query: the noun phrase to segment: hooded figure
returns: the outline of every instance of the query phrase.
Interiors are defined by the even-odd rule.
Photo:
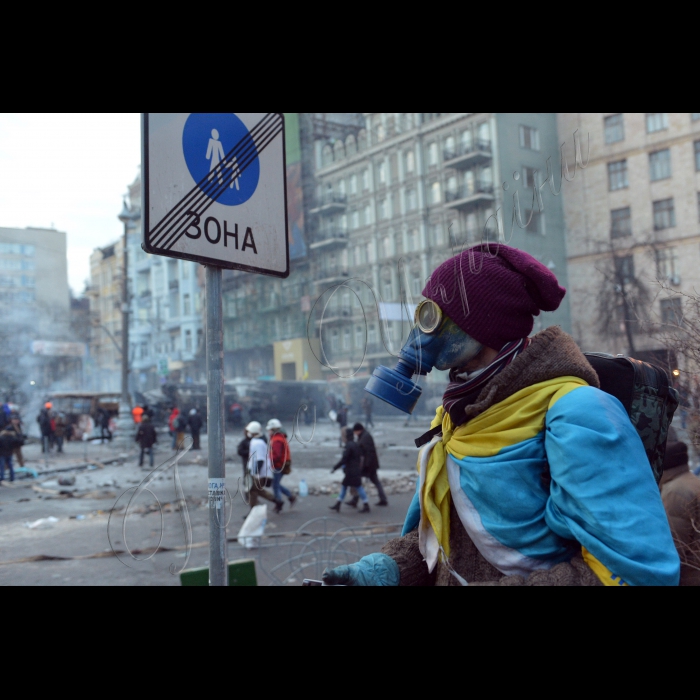
[[[403,536],[356,564],[324,573],[325,582],[332,585],[678,585],[680,565],[658,490],[642,442],[620,401],[601,391],[597,375],[573,340],[556,325],[530,337],[537,314],[558,309],[566,293],[551,271],[528,254],[510,247],[482,245],[466,251],[437,268],[422,294],[427,299],[416,310],[416,324],[394,370],[379,367],[366,390],[409,412],[419,398],[410,376],[437,369],[450,371],[450,381],[429,431],[417,443],[423,445],[417,462],[421,480],[405,521]]]

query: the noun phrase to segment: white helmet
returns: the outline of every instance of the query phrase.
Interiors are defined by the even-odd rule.
[[[249,423],[245,430],[254,437],[261,437],[263,433],[262,426],[259,422],[256,421]]]
[[[282,425],[280,421],[276,419],[271,419],[268,423],[265,429],[269,431],[274,430],[281,430],[283,426]]]

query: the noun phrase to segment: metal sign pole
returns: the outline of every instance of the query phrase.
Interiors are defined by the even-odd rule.
[[[209,266],[206,271],[207,348],[208,436],[209,498],[210,541],[209,552],[210,586],[228,586],[225,485],[225,426],[224,395],[222,269]]]

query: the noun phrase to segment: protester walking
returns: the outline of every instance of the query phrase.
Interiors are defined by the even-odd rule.
[[[267,444],[263,438],[263,431],[261,423],[253,421],[246,427],[246,431],[251,437],[247,469],[252,479],[249,492],[250,508],[257,506],[260,498],[276,503],[274,495],[267,490],[273,485],[273,473],[272,464]]]
[[[185,435],[188,425],[188,417],[181,413],[179,413],[174,423],[176,438],[176,445],[175,449],[178,450],[182,449],[184,445]]]
[[[340,461],[335,465],[331,471],[333,473],[337,470],[343,468],[345,475],[337,502],[329,508],[339,513],[343,502],[347,493],[348,488],[356,488],[363,503],[362,513],[369,513],[370,509],[367,494],[362,486],[361,467],[361,456],[359,446],[354,440],[353,430],[350,428],[345,428],[342,438],[345,445],[344,451]]]
[[[678,441],[667,444],[664,465],[664,473],[660,483],[661,495],[671,528],[672,535],[681,561],[681,569],[680,586],[700,586],[700,481],[690,470],[688,463],[688,449],[685,443]]]
[[[179,409],[174,405],[168,420],[169,433],[171,437],[172,441],[172,449],[175,450],[177,446],[177,437],[176,422],[180,415]]]
[[[36,420],[39,425],[42,439],[42,453],[46,454],[50,452],[52,441],[52,434],[51,417],[50,412],[53,407],[51,403],[47,402],[40,412]]]
[[[26,441],[27,436],[24,435],[23,428],[20,415],[17,413],[12,413],[10,419],[10,427],[15,433],[20,441],[21,440],[22,444],[17,446],[13,451],[13,455],[16,459],[19,466],[24,468],[24,459],[22,451],[22,447]]]
[[[266,428],[270,437],[270,452],[273,470],[273,493],[276,505],[275,512],[280,513],[283,508],[283,502],[282,495],[286,496],[291,506],[296,502],[296,498],[288,489],[281,485],[282,480],[284,476],[290,474],[292,465],[290,448],[286,436],[283,431],[281,422],[277,419],[273,419],[268,422]]]
[[[203,424],[203,421],[196,408],[193,408],[190,412],[188,423],[193,441],[193,450],[198,451],[201,449],[200,444],[200,436]]]
[[[111,442],[113,438],[109,425],[110,417],[109,419],[109,414],[104,408],[100,408],[97,413],[96,421],[97,425],[100,429],[100,434],[101,444],[104,444],[105,438],[105,432],[107,437],[107,441]]]
[[[248,474],[248,463],[250,455],[250,444],[252,437],[245,429],[244,432],[244,438],[238,445],[237,452],[242,461],[242,465],[244,482]]]
[[[58,453],[63,453],[63,445],[67,426],[65,414],[59,412],[54,419],[54,438]]]
[[[157,434],[149,416],[145,414],[142,418],[141,423],[137,432],[135,440],[141,448],[139,464],[139,467],[143,467],[144,459],[146,452],[149,455],[150,467],[154,468],[154,445],[157,444]]]
[[[5,481],[5,469],[9,469],[10,482],[15,482],[15,477],[12,459],[13,453],[17,447],[21,447],[24,443],[24,439],[18,435],[11,425],[9,424],[0,430],[0,482]]]
[[[375,445],[374,441],[371,435],[362,424],[356,423],[353,428],[361,456],[361,473],[362,477],[367,479],[376,487],[379,497],[379,501],[376,505],[381,507],[388,506],[388,501],[382,484],[378,477],[377,472],[380,467]],[[356,497],[347,504],[356,507],[359,499]]]

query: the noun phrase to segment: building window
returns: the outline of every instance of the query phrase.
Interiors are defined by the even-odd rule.
[[[385,280],[383,284],[383,297],[384,301],[390,301],[393,297],[393,285],[391,280]]]
[[[373,324],[369,326],[368,333],[368,343],[371,345],[375,345],[377,341],[377,335],[376,326]]]
[[[371,241],[366,244],[367,262],[370,263],[374,263],[376,260],[375,249],[373,244]]]
[[[610,144],[622,141],[624,140],[624,129],[623,114],[617,114],[605,118],[604,121],[605,143]]]
[[[369,183],[369,171],[370,170],[366,169],[362,172],[362,185],[363,191],[368,191],[370,186]]]
[[[371,207],[369,204],[365,206],[363,213],[363,219],[362,223],[364,226],[368,226],[372,224],[372,214]]]
[[[439,204],[441,201],[441,187],[440,182],[434,182],[431,187],[431,200],[433,204]]]
[[[663,324],[677,326],[682,324],[683,320],[682,311],[682,300],[679,296],[674,298],[664,299],[661,300],[661,316]]]
[[[520,128],[520,147],[527,150],[540,151],[540,139],[539,130],[532,127],[521,125]]]
[[[349,189],[350,191],[350,195],[356,195],[358,190],[358,178],[356,174],[353,174],[350,178],[350,185]]]
[[[406,200],[406,211],[412,211],[416,209],[417,205],[416,190],[414,189],[408,189],[405,194]]]
[[[700,113],[691,113],[691,117],[692,121],[696,121],[700,120]]]
[[[357,349],[361,349],[364,347],[365,339],[365,332],[362,326],[355,326],[355,346]]]
[[[419,276],[414,276],[412,280],[412,293],[414,297],[421,296],[423,288],[423,279]]]
[[[197,349],[199,350],[203,347],[204,339],[204,335],[203,330],[199,329],[197,332]]]
[[[525,220],[530,222],[525,230],[529,233],[540,234],[544,233],[543,232],[543,227],[542,214],[538,211],[526,210],[525,216]]]
[[[350,329],[345,329],[343,335],[343,351],[347,351],[351,350],[351,333]]]
[[[352,230],[355,230],[359,228],[359,212],[357,211],[353,211],[350,216],[350,226]]]
[[[654,230],[658,231],[669,228],[675,227],[676,223],[675,216],[674,200],[672,198],[653,202]]]
[[[664,149],[649,154],[650,174],[651,181],[656,181],[669,178],[671,177],[671,158],[670,149]],[[697,160],[697,150],[696,152],[696,162]]]
[[[652,133],[663,130],[668,129],[668,117],[667,113],[646,113],[646,127],[647,133]]]
[[[533,189],[539,187],[539,183],[541,179],[540,175],[537,169],[525,166],[523,169],[523,184],[525,188],[529,189]]]
[[[700,141],[695,141],[694,144],[695,161],[695,165],[696,171],[700,172]]]
[[[381,199],[378,205],[379,213],[379,218],[382,220],[389,218],[388,203],[387,199]]]
[[[185,260],[182,264],[182,279],[187,281],[190,277],[190,271],[191,263],[186,261]]]
[[[185,349],[188,353],[192,351],[192,334],[191,330],[186,330],[185,333]]]
[[[378,183],[383,185],[387,184],[387,179],[386,162],[382,161],[377,167],[377,175]]]
[[[608,164],[609,190],[612,191],[627,188],[628,184],[627,161],[624,160],[613,162]]]
[[[615,239],[629,236],[632,234],[631,221],[631,209],[628,207],[627,207],[611,211],[611,238]]]
[[[382,240],[382,256],[385,258],[391,257],[391,239],[389,236],[385,236]]]
[[[615,257],[614,262],[616,277],[618,284],[626,285],[632,283],[635,277],[634,257],[630,254],[629,256]]]
[[[677,271],[677,258],[675,248],[667,248],[665,249],[657,250],[655,254],[657,271],[657,279],[663,281],[668,281],[674,284],[680,284]]]
[[[405,153],[405,166],[407,174],[413,174],[415,170],[415,154],[412,150]]]
[[[428,162],[430,167],[434,167],[438,165],[439,160],[438,149],[438,144],[435,142],[429,145],[428,150]]]
[[[192,311],[191,306],[191,298],[189,294],[185,294],[183,298],[183,312],[185,316],[190,316]]]

